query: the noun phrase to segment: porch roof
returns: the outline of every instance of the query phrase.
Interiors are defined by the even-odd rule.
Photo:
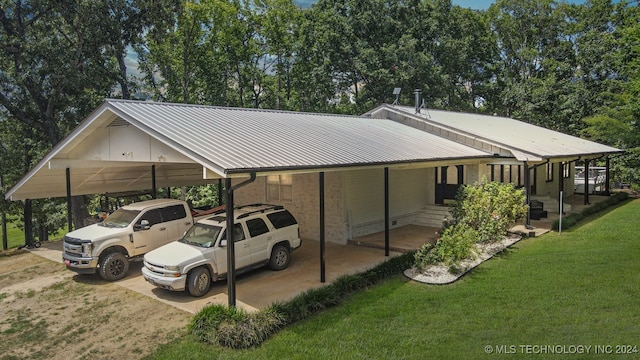
[[[623,150],[559,132],[507,117],[495,116],[428,109],[423,109],[416,114],[415,107],[401,106],[393,106],[385,104],[369,112],[374,116],[382,111],[386,111],[417,119],[425,123],[436,127],[440,130],[450,131],[461,135],[509,150],[518,161],[541,161],[547,159],[577,157],[596,157],[607,154],[615,154],[624,152]]]

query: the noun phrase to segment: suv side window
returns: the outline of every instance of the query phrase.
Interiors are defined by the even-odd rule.
[[[291,215],[289,211],[285,210],[277,212],[266,215],[271,222],[276,229],[278,229],[289,226],[297,224],[297,222],[293,216]]]
[[[237,242],[245,239],[243,230],[241,224],[237,223],[235,224],[234,225],[234,242]],[[225,228],[222,235],[221,240],[225,240],[227,239],[226,234],[226,230]]]
[[[262,234],[266,233],[269,231],[268,227],[262,218],[256,218],[255,219],[247,220],[246,223],[249,232],[252,238],[253,237],[258,236]]]
[[[138,223],[143,220],[147,220],[149,222],[149,226],[153,226],[154,225],[162,222],[161,211],[160,209],[152,209],[143,214],[140,219]]]
[[[171,221],[181,219],[186,217],[186,213],[185,208],[183,205],[173,205],[161,209],[161,213],[163,221]]]

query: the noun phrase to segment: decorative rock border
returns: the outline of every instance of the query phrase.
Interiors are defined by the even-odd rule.
[[[404,271],[404,275],[415,281],[428,284],[444,285],[452,283],[483,262],[489,259],[506,248],[521,240],[522,236],[513,234],[505,237],[502,241],[491,243],[483,243],[477,244],[478,252],[475,258],[462,261],[458,266],[461,270],[458,274],[453,274],[449,272],[449,266],[440,264],[429,265],[420,272],[415,268],[411,268]]]

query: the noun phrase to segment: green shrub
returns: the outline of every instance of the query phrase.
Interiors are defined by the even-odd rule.
[[[461,187],[456,197],[456,201],[451,211],[456,224],[465,224],[478,233],[478,242],[491,242],[501,240],[508,230],[517,220],[525,217],[528,209],[524,190],[515,188],[513,184],[509,183],[487,182],[483,177],[483,182]]]
[[[393,258],[373,268],[358,274],[341,276],[331,284],[318,288],[308,290],[285,302],[276,302],[266,309],[255,313],[247,313],[240,309],[227,307],[220,305],[210,305],[202,309],[192,320],[189,326],[189,331],[202,342],[238,349],[253,347],[259,345],[284,326],[299,321],[327,308],[341,303],[350,295],[355,292],[366,288],[382,280],[400,273],[411,266],[414,254],[410,252]]]
[[[434,246],[423,246],[421,250],[416,253],[414,265],[420,270],[424,269],[428,264],[442,263],[453,267],[457,267],[461,260],[473,258],[478,249],[475,244],[478,238],[478,232],[464,223],[461,223],[456,225],[448,227],[442,232],[441,236],[436,242]]]
[[[452,211],[453,220],[446,220],[440,232],[441,236],[434,245],[424,244],[421,249],[417,251],[414,257],[414,266],[420,270],[424,269],[427,265],[441,263],[449,266],[451,270],[455,271],[462,260],[474,257],[477,250],[476,243],[497,241],[503,239],[509,229],[517,220],[526,217],[528,207],[525,203],[526,199],[524,189],[516,189],[512,183],[487,182],[484,178],[482,182],[461,187],[458,193]]]
[[[202,309],[194,318],[189,326],[189,331],[201,341],[212,344],[216,344],[237,349],[247,348],[258,345],[268,338],[286,323],[279,313],[270,309],[253,313],[248,313],[241,309],[233,307],[227,307],[220,305],[211,305]]]
[[[612,206],[628,200],[629,196],[626,192],[619,192],[614,195],[601,202],[595,203],[590,206],[585,208],[579,213],[571,214],[562,218],[562,226],[563,230],[568,229],[575,225],[585,218],[589,216],[597,213]],[[552,227],[553,230],[558,231],[559,229],[559,219],[553,222]]]

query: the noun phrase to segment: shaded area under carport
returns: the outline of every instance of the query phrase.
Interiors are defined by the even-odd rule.
[[[351,245],[342,245],[326,242],[326,284],[319,281],[320,261],[318,256],[319,242],[314,240],[303,240],[302,246],[292,252],[290,265],[287,269],[277,272],[262,268],[237,276],[236,282],[237,290],[237,306],[246,310],[252,311],[265,308],[277,301],[286,301],[307,290],[320,287],[330,283],[341,275],[357,273],[371,268],[389,259],[380,249]],[[131,262],[131,267],[127,277],[114,283],[121,286],[191,313],[196,313],[208,304],[218,304],[226,306],[228,301],[226,281],[221,281],[213,284],[208,294],[200,298],[191,297],[185,292],[173,292],[155,287],[144,280],[140,272],[142,261]],[[57,262],[62,261],[62,241],[44,243],[41,248],[30,250],[31,252]],[[73,279],[83,276],[94,276],[99,279],[97,275],[76,275]],[[399,252],[391,252],[390,256],[398,256]]]

